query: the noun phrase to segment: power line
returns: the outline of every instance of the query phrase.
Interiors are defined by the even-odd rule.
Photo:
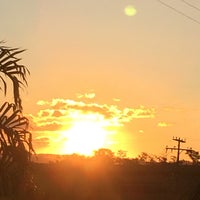
[[[182,0],[182,2],[191,7],[197,10],[198,11],[200,11],[200,8],[199,8],[196,6],[190,3],[185,0]]]
[[[200,21],[197,20],[193,18],[181,11],[175,8],[168,4],[167,4],[164,2],[160,0],[157,0],[158,2],[167,7],[171,9],[177,13],[187,18],[196,23],[200,25]]]

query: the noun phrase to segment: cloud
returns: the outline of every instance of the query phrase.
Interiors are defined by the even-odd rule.
[[[63,114],[61,111],[57,110],[55,110],[52,114],[52,116],[56,117],[60,117],[64,115]]]
[[[113,101],[118,102],[120,102],[120,99],[118,98],[113,98]]]
[[[48,101],[40,100],[37,102],[37,105],[42,106],[48,104]]]
[[[160,122],[156,125],[159,127],[168,127],[173,125],[174,124],[164,122]]]
[[[81,93],[76,94],[77,98],[80,99],[84,98],[87,99],[91,99],[95,98],[96,94],[93,92],[88,93],[80,94]]]
[[[34,136],[33,143],[36,148],[36,152],[46,152],[48,148],[53,152],[62,152],[66,145],[71,128],[77,123],[82,122],[91,122],[100,126],[111,134],[118,133],[123,126],[127,126],[130,122],[136,119],[151,119],[155,117],[156,113],[155,108],[148,108],[144,106],[134,107],[120,107],[114,104],[100,104],[93,100],[87,101],[87,99],[77,99],[79,100],[57,98],[49,101],[41,100],[37,102],[38,107],[38,111],[35,115],[31,114],[27,116],[30,122],[30,130]],[[138,132],[143,133],[143,130]]]
[[[120,126],[135,119],[145,119],[150,118],[150,119],[155,117],[156,112],[154,108],[147,108],[143,106],[139,106],[138,108],[130,108],[128,107],[124,108],[120,108],[116,105],[101,104],[95,103],[90,103],[82,101],[77,101],[69,99],[53,99],[50,101],[39,100],[37,103],[41,108],[35,116],[31,116],[31,120],[36,130],[49,130],[54,131],[62,129],[62,127],[70,126],[74,120],[82,119],[88,116],[93,117],[93,120],[105,119],[109,122],[110,126]]]
[[[34,144],[37,148],[41,148],[48,147],[48,146],[50,143],[50,139],[47,137],[39,137],[35,138],[33,142],[34,142]]]
[[[153,118],[155,117],[155,113],[156,113],[154,108],[146,108],[143,106],[138,107],[140,108],[125,108],[123,111],[123,115],[127,117],[125,118],[129,118],[131,120],[135,118],[141,118],[139,119]]]
[[[40,110],[39,113],[40,116],[51,116],[60,117],[62,116],[70,113],[70,111],[79,111],[83,113],[97,113],[107,118],[117,117],[123,121],[129,121],[135,118],[154,118],[156,113],[154,108],[146,108],[143,106],[141,106],[137,108],[129,108],[127,107],[123,109],[121,109],[116,105],[112,105],[93,103],[87,103],[82,101],[78,101],[66,99],[54,99],[50,102],[48,102],[42,101],[46,103],[41,105],[49,105],[49,109],[44,110]],[[37,104],[40,105],[42,104]]]
[[[49,117],[47,116],[51,115],[50,110],[40,110],[38,114],[40,117]]]
[[[47,131],[45,130],[52,131],[57,131],[62,129],[63,125],[61,122],[55,121],[50,122],[44,121],[44,123],[42,124],[36,124],[35,126],[35,130],[40,131]]]

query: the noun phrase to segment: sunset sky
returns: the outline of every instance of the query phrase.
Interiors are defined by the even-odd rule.
[[[114,151],[121,150],[127,151],[129,156],[136,156],[142,152],[146,152],[159,155],[164,154],[166,145],[171,146],[177,145],[172,140],[173,136],[185,138],[186,142],[183,147],[191,147],[200,152],[200,10],[200,3],[196,0],[185,1],[177,0],[163,0],[169,7],[156,0],[33,0],[2,0],[0,4],[0,15],[1,23],[0,40],[4,40],[8,46],[24,48],[28,50],[22,56],[22,62],[29,68],[31,75],[28,79],[29,85],[27,89],[23,91],[23,102],[24,112],[29,118],[31,123],[30,129],[33,134],[35,150],[39,153],[82,153],[87,155],[96,148],[109,148]],[[189,6],[187,2],[191,3],[195,7]]]

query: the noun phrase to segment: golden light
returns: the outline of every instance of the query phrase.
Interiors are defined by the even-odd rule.
[[[97,116],[90,116],[86,116],[85,118],[77,120],[78,121],[75,120],[71,128],[70,129],[63,132],[67,139],[63,149],[62,151],[67,154],[71,154],[76,153],[84,155],[92,155],[94,152],[96,150],[103,147],[107,141],[107,135],[108,137],[110,131],[106,130],[105,123],[107,121],[101,120],[97,120],[95,117]]]
[[[137,13],[137,11],[134,6],[130,5],[128,6],[126,6],[124,10],[125,14],[125,15],[130,16],[135,16]]]

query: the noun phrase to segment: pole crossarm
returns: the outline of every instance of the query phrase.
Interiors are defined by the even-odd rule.
[[[192,159],[193,163],[198,163],[198,161],[200,158],[199,152],[194,150],[191,148],[182,148],[180,147],[181,143],[186,143],[186,141],[187,140],[183,139],[177,137],[173,137],[173,140],[177,142],[178,143],[177,148],[176,146],[172,147],[170,147],[166,146],[166,153],[169,150],[173,151],[177,151],[177,165],[179,162],[180,154],[182,151],[186,151],[186,155],[187,153],[191,159]]]
[[[166,151],[169,150],[173,150],[171,151],[175,150],[178,150],[178,148],[176,147],[170,147],[166,146]],[[193,149],[180,148],[179,150],[184,151],[189,151]]]
[[[178,137],[173,137],[173,140],[178,142],[179,143],[186,143],[186,140],[184,139],[176,138]]]

